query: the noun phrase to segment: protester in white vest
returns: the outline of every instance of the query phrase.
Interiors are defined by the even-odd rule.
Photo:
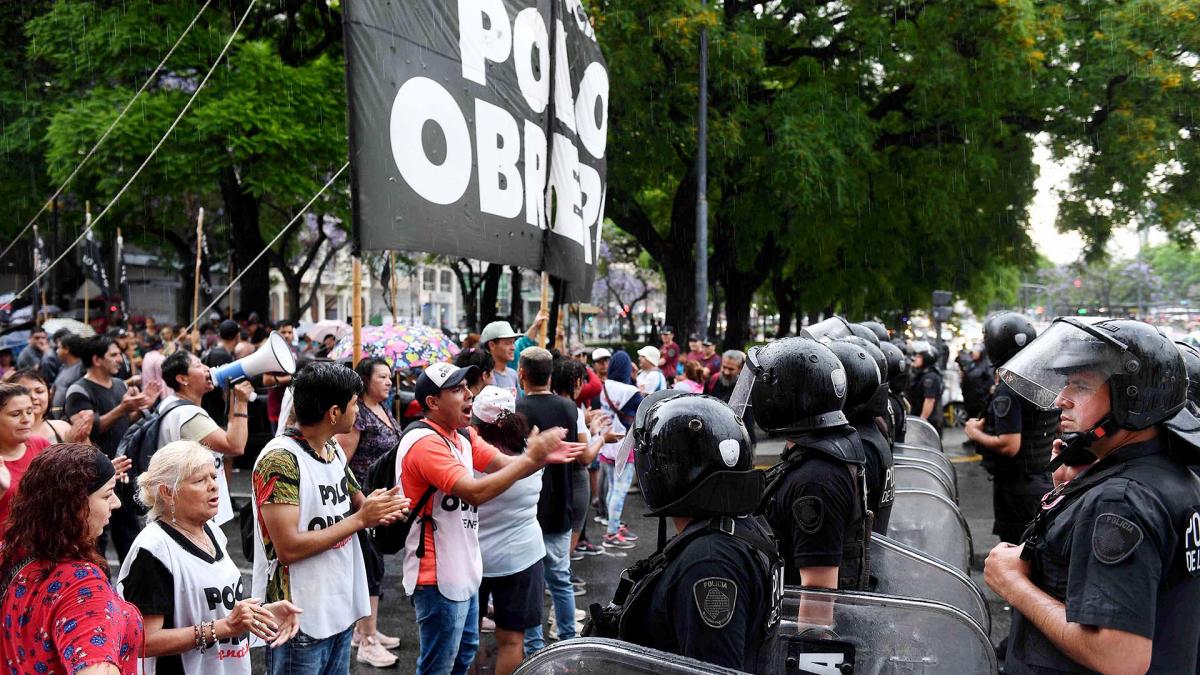
[[[176,441],[159,449],[140,478],[138,500],[149,507],[148,524],[135,539],[117,578],[117,590],[143,613],[145,646],[141,671],[142,675],[235,675],[251,673],[250,634],[279,646],[299,632],[299,609],[287,600],[263,605],[258,598],[246,599],[240,572],[227,553],[224,533],[210,523],[218,507],[217,470],[210,451],[194,441]]]
[[[432,492],[418,522],[409,532],[404,553],[404,588],[413,599],[419,630],[420,650],[415,671],[420,675],[462,675],[472,663],[479,645],[478,593],[482,577],[482,560],[478,538],[478,508],[549,463],[562,464],[574,461],[584,447],[579,443],[564,443],[565,429],[532,430],[523,455],[506,455],[480,438],[474,428],[469,426],[473,399],[465,379],[475,367],[459,368],[447,363],[436,363],[427,368],[417,380],[414,393],[424,412],[424,422],[410,426],[402,438],[397,453],[397,483],[415,503],[428,491]],[[477,478],[474,470],[487,474]]]
[[[295,425],[268,442],[253,467],[255,546],[252,594],[269,602],[289,600],[306,611],[300,616],[300,633],[287,644],[266,649],[266,671],[272,675],[348,672],[354,622],[370,614],[369,592],[357,531],[406,517],[410,502],[395,489],[364,495],[347,465],[345,454],[333,436],[352,430],[363,385],[356,372],[331,362],[317,362],[300,369],[292,383]]]
[[[225,467],[226,459],[243,455],[248,436],[248,401],[254,390],[251,382],[243,381],[232,387],[233,399],[227,429],[222,430],[201,406],[201,398],[214,388],[209,370],[194,354],[180,350],[165,358],[161,366],[163,380],[172,393],[159,402],[156,409],[161,416],[159,430],[159,447],[178,440],[198,441],[210,450],[217,467],[217,481],[221,500],[213,524],[220,526],[232,519],[234,515]]]

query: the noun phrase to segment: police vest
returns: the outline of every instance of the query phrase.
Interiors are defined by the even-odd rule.
[[[891,446],[876,424],[875,418],[851,423],[859,433],[860,438],[867,453],[874,456],[881,472],[880,481],[875,485],[868,484],[868,506],[873,515],[873,531],[886,536],[895,496],[894,461]]]
[[[985,433],[996,435],[995,422],[997,415],[1004,416],[1009,411],[996,409],[996,394],[1004,392],[1012,405],[1020,405],[1022,418],[1021,443],[1017,455],[1009,457],[994,453],[985,453],[989,471],[999,478],[1014,478],[1045,473],[1050,460],[1053,442],[1057,436],[1060,417],[1059,410],[1043,411],[1008,389],[1003,387],[989,398],[984,428]]]
[[[903,402],[897,395],[889,393],[889,413],[884,418],[889,430],[887,436],[891,443],[904,443],[906,436],[907,412]]]
[[[236,601],[245,597],[240,572],[226,551],[226,538],[218,527],[210,527],[221,555],[219,560],[208,562],[188,551],[163,529],[166,525],[152,521],[137,535],[118,575],[117,590],[123,594],[123,585],[140,551],[147,551],[172,574],[174,611],[172,618],[174,628],[184,628],[229,617]],[[191,648],[180,655],[183,671],[191,675],[249,675],[251,671],[250,637],[248,633],[219,640],[217,645],[202,652]],[[156,671],[156,657],[145,657],[141,671],[142,675],[154,675]]]
[[[312,638],[323,639],[344,631],[360,618],[370,615],[370,609],[364,561],[358,536],[352,534],[325,551],[287,565],[291,601],[305,611],[300,616],[300,630]],[[339,446],[334,460],[327,463],[316,459],[288,435],[274,437],[265,447],[255,464],[272,450],[281,449],[293,454],[299,468],[299,516],[296,527],[300,533],[329,527],[351,515],[346,459]],[[267,584],[279,562],[277,558],[267,559],[263,542],[257,500],[253,500],[255,521],[254,550],[252,596],[266,600]]]
[[[647,633],[642,627],[642,620],[648,612],[647,603],[667,566],[684,551],[689,544],[703,534],[715,532],[732,537],[748,547],[759,566],[759,572],[766,578],[771,579],[771,597],[772,609],[758,629],[765,640],[779,625],[782,612],[783,585],[783,564],[769,526],[761,516],[749,516],[740,518],[723,517],[711,518],[704,526],[689,528],[671,540],[662,550],[623,571],[612,601],[606,608],[593,602],[581,636],[619,639],[639,645]]]
[[[800,466],[814,454],[822,454],[844,463],[855,488],[853,512],[849,515],[843,540],[842,559],[839,569],[838,588],[842,590],[870,590],[870,575],[869,554],[874,515],[869,508],[865,466],[849,460],[843,445],[848,442],[861,442],[852,428],[846,427],[847,434],[838,436],[826,435],[805,435],[802,445],[795,445],[786,452],[783,460],[767,471],[767,484],[759,513],[767,513],[782,480],[786,474]]]

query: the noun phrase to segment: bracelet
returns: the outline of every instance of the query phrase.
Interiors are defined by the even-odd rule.
[[[218,640],[215,629],[215,621],[209,621],[208,624],[211,641],[208,647],[214,647],[218,642]]]
[[[233,418],[234,417],[247,418],[249,417],[248,413],[241,413],[236,412],[232,413]]]
[[[194,637],[194,648],[201,651],[203,653],[204,649],[201,635],[202,627],[201,625],[193,625]]]

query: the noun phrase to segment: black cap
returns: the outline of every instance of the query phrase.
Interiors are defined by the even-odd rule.
[[[672,326],[670,325],[664,325],[661,329],[660,333],[670,333],[674,334],[674,330]]]

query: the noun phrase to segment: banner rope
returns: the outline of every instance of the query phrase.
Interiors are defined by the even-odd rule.
[[[183,107],[151,151],[113,198],[71,244],[25,287],[14,295],[15,300],[37,285],[59,262],[94,230],[96,223],[108,213],[154,157],[187,112],[229,50],[257,1],[251,0],[231,35],[197,87]]]
[[[209,6],[213,0],[207,0],[166,54],[117,116],[74,169],[23,228],[0,253],[0,262],[63,192],[126,115],[141,95],[154,80]]]
[[[350,166],[350,162],[345,162],[332,176],[309,200],[296,214],[249,263],[245,265],[239,274],[218,294],[212,300],[203,310],[199,311],[184,331],[189,333],[197,324],[200,318],[206,315],[212,309],[271,248],[308,210],[311,206],[342,174]]]

